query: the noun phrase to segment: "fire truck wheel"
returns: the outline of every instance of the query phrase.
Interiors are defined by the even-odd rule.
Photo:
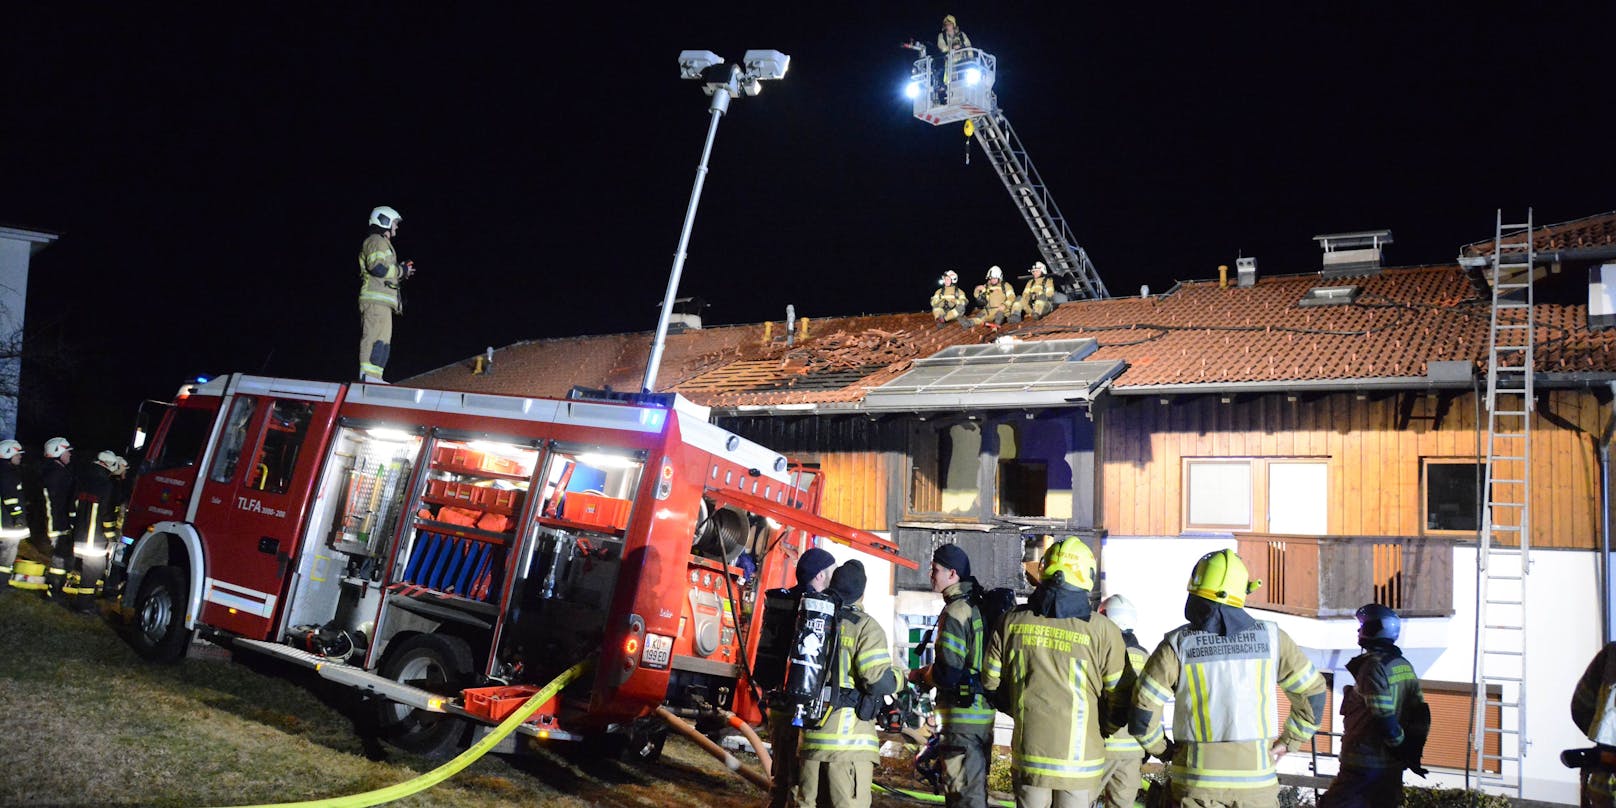
[[[441,695],[456,697],[467,684],[474,663],[469,644],[458,637],[436,634],[418,634],[404,640],[390,653],[380,672],[387,678]],[[383,700],[377,707],[379,728],[383,738],[401,749],[431,758],[445,758],[457,748],[468,726],[463,720],[444,714],[424,711]]]
[[[159,566],[148,570],[143,577],[134,605],[135,617],[131,627],[131,644],[142,657],[159,663],[174,663],[183,658],[192,634],[184,628],[185,601],[187,586],[186,575],[181,569],[171,566]]]

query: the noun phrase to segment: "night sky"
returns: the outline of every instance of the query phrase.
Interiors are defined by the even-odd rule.
[[[1263,275],[1316,270],[1316,233],[1392,228],[1391,264],[1448,262],[1463,243],[1491,236],[1495,209],[1551,223],[1616,209],[1614,4],[1257,4],[1002,3],[864,3],[787,13],[783,4],[664,4],[659,12],[599,2],[540,17],[537,4],[325,4],[97,5],[94,10],[12,9],[0,58],[0,223],[61,232],[61,240],[34,258],[27,315],[33,348],[53,358],[28,370],[22,437],[29,444],[65,432],[81,447],[120,446],[141,398],[168,399],[184,377],[237,370],[339,381],[356,370],[357,251],[371,206],[391,204],[405,216],[396,247],[421,270],[407,286],[388,375],[396,379],[524,339],[653,329],[706,129],[707,97],[675,67],[680,49],[710,49],[734,60],[749,48],[775,48],[793,56],[788,77],[736,102],[721,124],[680,293],[707,298],[709,324],[780,320],[788,303],[806,317],[921,310],[941,269],[955,268],[970,286],[994,263],[1017,276],[1038,256],[1033,240],[979,147],[967,153],[959,125],[934,128],[914,120],[901,93],[912,54],[897,45],[911,36],[934,41],[942,14],[953,12],[976,45],[998,55],[1000,103],[1113,295],[1211,276],[1241,253],[1256,256]]]

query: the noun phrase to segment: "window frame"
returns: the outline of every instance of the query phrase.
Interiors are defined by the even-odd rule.
[[[1185,457],[1182,468],[1182,525],[1185,530],[1220,530],[1250,532],[1255,530],[1256,516],[1260,511],[1258,504],[1257,468],[1253,458]],[[1192,518],[1192,468],[1198,466],[1244,467],[1246,471],[1247,492],[1246,505],[1246,519],[1244,523],[1194,522]]]
[[[1475,538],[1480,530],[1481,521],[1479,508],[1484,501],[1485,483],[1481,476],[1485,474],[1484,461],[1478,457],[1450,456],[1437,457],[1421,456],[1420,461],[1419,492],[1420,515],[1419,515],[1420,535]],[[1430,486],[1429,470],[1433,465],[1456,466],[1471,466],[1476,473],[1477,485],[1475,492],[1475,503],[1478,509],[1473,512],[1476,519],[1476,527],[1472,529],[1443,529],[1429,528]]]
[[[1331,457],[1316,455],[1278,455],[1274,456],[1185,456],[1180,458],[1180,504],[1179,529],[1186,532],[1207,531],[1238,533],[1269,533],[1271,513],[1269,494],[1271,466],[1278,464],[1316,464],[1324,467],[1326,478],[1323,505],[1326,509],[1326,533],[1304,535],[1328,535],[1331,520],[1328,510],[1334,497],[1334,477],[1331,467]],[[1245,525],[1192,522],[1190,507],[1191,497],[1190,468],[1195,464],[1245,465],[1249,470],[1248,519]]]

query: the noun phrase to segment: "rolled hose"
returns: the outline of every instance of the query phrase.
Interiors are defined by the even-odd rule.
[[[772,780],[767,776],[743,765],[738,759],[708,738],[691,725],[670,711],[664,706],[659,706],[656,710],[656,715],[663,719],[669,726],[692,740],[730,769],[764,790],[772,790]]]
[[[442,766],[410,780],[380,789],[348,796],[278,804],[273,805],[329,808],[362,808],[400,799],[424,790],[440,783],[467,767],[491,750],[562,689],[593,666],[593,660],[585,660],[563,672],[537,693],[474,745]],[[249,808],[271,808],[266,805]]]

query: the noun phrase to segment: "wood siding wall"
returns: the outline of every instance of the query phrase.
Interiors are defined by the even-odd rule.
[[[824,517],[855,527],[872,531],[889,531],[891,506],[902,502],[897,476],[903,468],[904,426],[896,421],[873,421],[864,415],[840,417],[747,417],[718,419],[721,426],[803,462],[819,464],[825,479],[820,512]]]
[[[1100,522],[1113,535],[1172,536],[1184,531],[1183,462],[1184,458],[1314,458],[1328,462],[1328,535],[1422,536],[1422,458],[1477,459],[1481,436],[1477,429],[1477,395],[1465,394],[1380,394],[1360,399],[1352,394],[1303,395],[1292,401],[1282,394],[1234,397],[1228,404],[1215,395],[1171,397],[1165,405],[1154,396],[1112,396],[1100,418],[1102,471]],[[1593,549],[1598,543],[1601,497],[1597,445],[1611,410],[1586,389],[1543,393],[1533,419],[1532,542],[1539,547]],[[1254,481],[1254,514],[1263,514],[1266,495],[1261,479]],[[1256,521],[1251,531],[1264,531],[1263,521]]]

